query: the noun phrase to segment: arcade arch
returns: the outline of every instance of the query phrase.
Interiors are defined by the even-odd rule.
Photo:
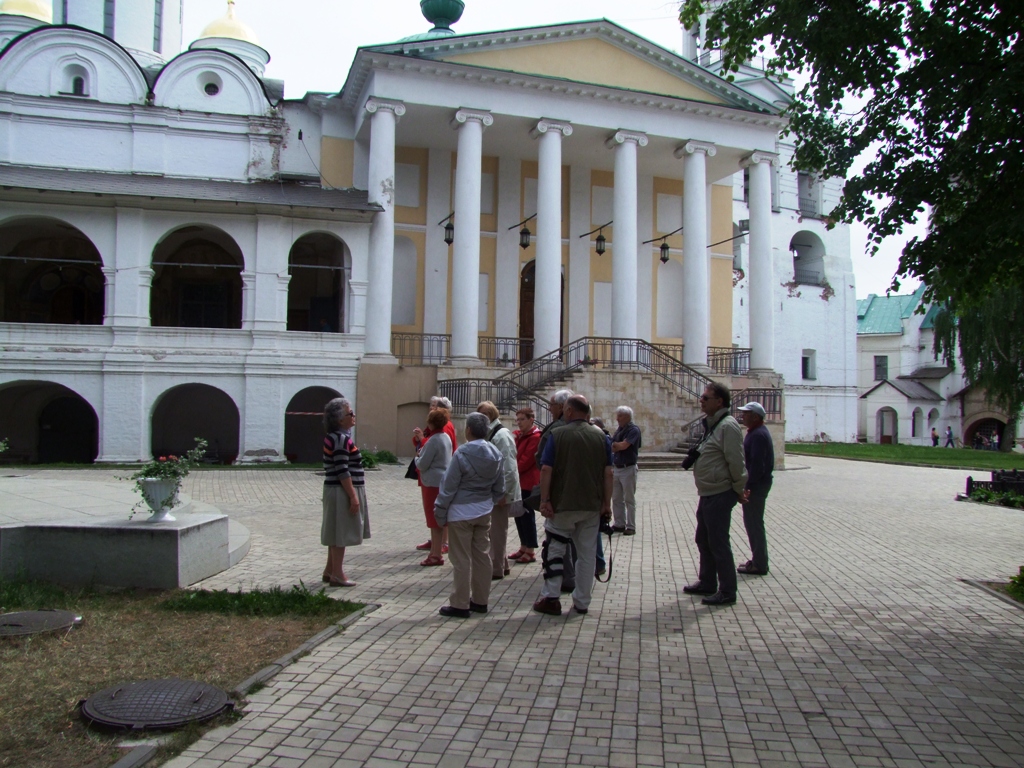
[[[342,395],[335,390],[327,387],[314,386],[301,390],[293,396],[287,407],[285,415],[285,456],[291,463],[318,463],[323,459],[324,430],[321,415],[327,402]]]
[[[809,231],[803,230],[796,233],[791,239],[789,247],[793,260],[794,281],[801,284],[814,285],[821,285],[825,278],[824,262],[825,248],[823,243],[818,235]]]
[[[75,391],[63,385],[48,381],[19,381],[0,387],[0,434],[9,440],[9,447],[3,459],[31,463],[93,463],[98,455],[99,431],[98,417],[92,405]]]
[[[151,325],[159,327],[221,328],[238,329],[242,328],[242,271],[245,263],[242,251],[232,237],[218,228],[206,225],[190,225],[172,231],[163,238],[153,251],[152,266],[154,272],[151,292],[150,307]]]
[[[204,384],[190,383],[173,387],[162,394],[154,406],[151,419],[151,448],[153,456],[181,455],[195,446],[195,438],[204,438],[208,443],[206,462],[217,464],[232,464],[239,454],[240,418],[238,408],[230,396],[218,388]]]
[[[346,300],[350,259],[345,243],[330,233],[317,232],[304,235],[293,244],[289,254],[289,271],[287,325],[288,331],[346,332]]]
[[[74,226],[56,219],[33,217],[4,222],[0,230],[0,322],[101,325],[104,317],[104,279],[100,254],[90,239]]]

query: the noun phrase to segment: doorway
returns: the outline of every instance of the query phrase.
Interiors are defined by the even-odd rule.
[[[535,320],[535,260],[531,260],[522,268],[520,282],[519,327],[519,365],[525,364],[533,359]],[[560,291],[559,336],[559,346],[565,345],[563,320],[565,314],[564,275],[562,273]]]

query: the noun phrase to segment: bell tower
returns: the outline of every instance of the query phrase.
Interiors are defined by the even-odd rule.
[[[90,29],[113,39],[128,49],[143,66],[162,64],[182,51],[182,26],[183,0],[53,0],[53,23],[75,25]]]

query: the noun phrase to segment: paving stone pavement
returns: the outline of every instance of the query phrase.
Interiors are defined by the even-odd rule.
[[[590,614],[548,617],[529,610],[540,588],[539,565],[513,566],[513,575],[493,585],[489,614],[462,621],[437,616],[450,591],[451,568],[420,568],[413,546],[426,538],[417,487],[396,467],[368,474],[373,539],[349,551],[347,572],[359,586],[333,593],[383,606],[292,665],[249,699],[242,721],[209,734],[167,765],[171,768],[341,768],[401,766],[497,768],[527,766],[809,766],[813,767],[1024,766],[1024,611],[989,596],[959,579],[1003,579],[1024,564],[1024,512],[955,502],[967,472],[799,457],[790,460],[808,468],[777,474],[767,512],[771,575],[740,578],[739,602],[731,607],[709,609],[680,591],[696,575],[695,492],[688,472],[642,473],[638,494],[638,536],[615,538],[612,583],[597,586]],[[252,549],[239,565],[203,583],[211,589],[318,583],[326,554],[319,545],[320,479],[309,471],[233,471],[194,472],[184,490],[238,519],[252,531]],[[734,513],[733,547],[740,561],[749,555],[741,519]],[[75,473],[84,480],[106,478],[95,471]]]

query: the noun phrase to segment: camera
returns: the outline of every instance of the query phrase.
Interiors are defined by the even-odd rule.
[[[599,533],[611,536],[614,533],[611,520],[602,518],[600,524],[599,529]]]
[[[688,470],[692,468],[700,457],[701,453],[698,448],[695,447],[690,449],[681,464],[681,466],[684,470]]]

